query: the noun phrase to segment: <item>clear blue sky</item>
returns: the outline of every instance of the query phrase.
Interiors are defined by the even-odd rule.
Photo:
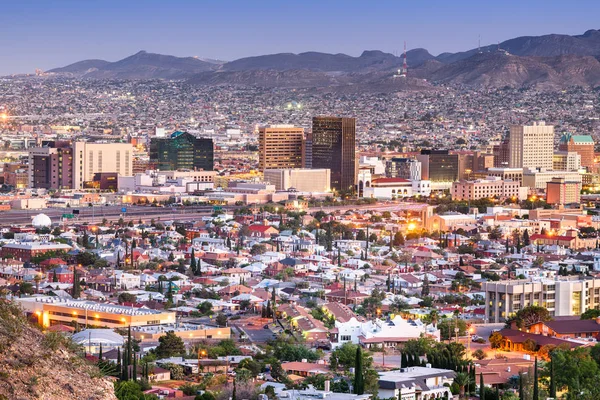
[[[36,68],[49,69],[85,59],[97,58],[115,61],[141,50],[180,56],[196,56],[229,60],[248,56],[282,52],[322,51],[358,55],[365,49],[376,49],[388,52],[401,52],[404,39],[410,48],[423,47],[435,55],[447,51],[454,52],[476,47],[478,34],[482,39],[482,45],[495,43],[517,36],[553,33],[580,34],[589,29],[600,29],[600,0],[580,0],[573,2],[551,0],[441,1],[365,0],[361,1],[313,0],[272,1],[268,0],[143,0],[4,0],[0,9],[0,74],[30,72]]]

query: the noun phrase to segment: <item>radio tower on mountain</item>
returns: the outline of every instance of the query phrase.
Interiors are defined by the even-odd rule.
[[[404,43],[403,62],[401,71],[400,75],[403,77],[406,77],[408,68],[407,65],[407,59],[406,40]]]

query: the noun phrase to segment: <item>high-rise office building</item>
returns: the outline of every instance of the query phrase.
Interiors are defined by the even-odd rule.
[[[386,162],[385,169],[385,173],[386,177],[393,178],[401,178],[416,181],[421,180],[421,163],[415,159],[394,157]]]
[[[306,133],[303,145],[303,150],[302,148],[303,156],[302,154],[303,160],[303,168],[310,169],[312,168],[312,156],[313,158],[312,149],[312,133],[308,132],[310,133]]]
[[[509,140],[510,151],[509,164],[509,168],[540,169],[552,170],[553,166],[554,140],[554,127],[541,122],[535,122],[531,125],[519,125],[511,126]]]
[[[304,129],[290,125],[271,125],[271,126],[259,128],[259,170],[272,169],[303,168],[303,153]]]
[[[449,150],[422,150],[420,154],[417,156],[417,160],[421,162],[421,180],[429,180],[433,182],[453,182],[458,180],[459,172],[459,158],[457,154],[449,154]]]
[[[95,173],[116,173],[121,176],[132,176],[133,146],[129,143],[101,143],[75,142],[73,145],[73,188],[78,189],[84,188],[84,182],[93,181]]]
[[[508,168],[510,159],[510,147],[509,140],[505,139],[499,144],[493,146],[493,167],[498,168]]]
[[[593,138],[589,135],[573,135],[570,133],[563,135],[559,144],[559,151],[574,152],[581,156],[581,166],[587,168],[589,172],[594,164],[594,148],[595,144]]]
[[[157,169],[166,171],[169,170],[201,170],[210,171],[214,169],[214,146],[212,138],[199,138],[187,132],[176,131],[169,136],[164,138],[160,137],[151,138],[150,153],[150,161],[155,164]]]
[[[29,149],[29,158],[28,162],[29,166],[28,185],[31,188],[58,189],[69,189],[73,188],[73,150],[70,142],[66,141],[49,141],[43,143],[42,147]]]
[[[357,162],[355,146],[356,144],[356,122],[355,118],[332,117],[324,116],[322,117],[314,117],[312,124],[312,168],[319,169],[323,169],[327,168],[331,170],[331,187],[336,190],[353,192],[355,188],[357,172]]]

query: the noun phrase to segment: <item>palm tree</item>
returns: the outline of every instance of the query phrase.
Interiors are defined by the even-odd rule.
[[[459,387],[459,398],[464,400],[465,396],[465,387],[471,384],[471,378],[468,373],[462,372],[457,372],[454,381]]]

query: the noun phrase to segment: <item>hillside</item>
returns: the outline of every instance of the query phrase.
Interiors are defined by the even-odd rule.
[[[20,311],[16,306],[0,300],[0,399],[5,400],[14,399],[27,400],[31,399],[60,400],[116,400],[112,382],[98,377],[98,371],[65,346],[64,340],[54,334],[47,336],[29,325]]]

